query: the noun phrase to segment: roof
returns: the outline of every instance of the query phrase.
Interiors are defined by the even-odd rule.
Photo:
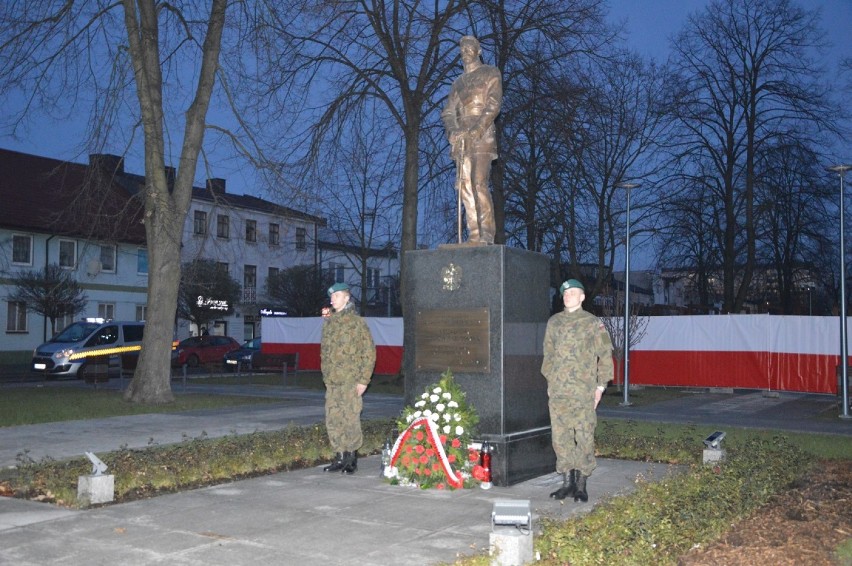
[[[100,166],[84,165],[7,150],[0,149],[0,228],[108,241],[118,241],[145,245],[145,229],[142,223],[143,202],[113,178],[124,174],[121,160],[112,156]]]
[[[250,195],[238,195],[225,192],[224,189],[212,191],[206,188],[193,187],[192,200],[204,201],[231,208],[240,208],[267,213],[278,216],[299,219],[322,226],[326,226],[326,219],[287,207]]]

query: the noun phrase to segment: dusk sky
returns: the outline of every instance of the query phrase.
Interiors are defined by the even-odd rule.
[[[668,55],[668,38],[681,29],[688,16],[707,5],[710,0],[610,0],[610,19],[614,22],[625,22],[629,45],[644,55],[662,61]],[[54,158],[85,162],[86,155],[78,155],[79,149],[78,142],[85,134],[85,125],[81,123],[56,123],[35,120],[25,139],[13,139],[7,130],[0,131],[0,147]],[[832,61],[826,61],[828,68],[835,68],[842,54],[852,57],[852,0],[800,0],[801,5],[822,7],[822,24],[827,33],[826,37],[834,46]],[[227,179],[229,193],[250,193],[255,191],[253,175],[236,163],[219,163],[220,170],[214,171],[212,175]],[[142,161],[131,156],[127,158],[126,169],[134,173],[143,173]],[[198,176],[203,184],[204,173],[199,166]],[[852,161],[852,144],[850,142],[848,159]],[[110,151],[121,153],[120,149],[116,148]]]

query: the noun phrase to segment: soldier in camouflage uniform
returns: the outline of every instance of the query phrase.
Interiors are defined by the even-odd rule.
[[[344,283],[336,283],[329,288],[328,292],[334,312],[324,322],[321,343],[321,368],[326,389],[325,409],[327,430],[331,446],[335,451],[334,461],[323,469],[328,472],[335,471],[351,474],[357,470],[357,450],[362,446],[362,434],[360,418],[363,404],[362,396],[370,382],[375,363],[375,346],[370,332],[364,320],[355,311],[351,302],[349,287]]]
[[[571,278],[561,285],[560,290],[565,308],[563,312],[554,315],[548,320],[544,340],[544,356],[541,370],[548,383],[549,408],[552,427],[552,443],[557,457],[556,470],[563,475],[563,485],[549,496],[559,499],[573,496],[575,501],[588,501],[586,486],[587,480],[596,467],[594,452],[594,436],[596,424],[596,409],[608,382],[613,376],[612,345],[610,337],[602,322],[592,314],[582,309],[582,303],[585,298],[583,283]]]

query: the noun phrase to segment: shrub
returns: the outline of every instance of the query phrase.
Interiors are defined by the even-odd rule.
[[[133,449],[124,448],[99,457],[107,464],[109,473],[115,474],[115,501],[120,502],[147,497],[160,493],[230,481],[242,478],[313,466],[330,458],[332,453],[324,425],[289,427],[283,430],[213,438],[203,435],[177,444]],[[76,506],[78,476],[91,473],[91,465],[85,457],[60,462],[49,458],[36,462],[23,452],[19,457],[15,476],[3,482],[4,492],[10,492],[17,497],[51,501],[61,505]],[[392,420],[363,422],[364,443],[360,452],[370,454],[380,451],[383,441],[396,426]]]
[[[542,534],[536,544],[545,564],[570,564],[574,566],[601,564],[672,564],[695,544],[702,544],[719,536],[736,520],[765,504],[770,496],[794,480],[801,472],[804,458],[801,452],[779,436],[769,440],[757,439],[749,440],[735,450],[729,448],[727,461],[716,465],[691,464],[686,473],[670,474],[660,481],[650,482],[640,478],[637,490],[629,496],[615,498],[600,505],[587,515],[566,521],[542,520]]]

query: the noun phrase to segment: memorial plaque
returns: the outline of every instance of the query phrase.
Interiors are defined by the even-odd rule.
[[[416,357],[415,364],[418,370],[444,372],[449,368],[455,373],[488,373],[490,369],[490,333],[489,312],[486,308],[455,310],[430,310],[418,311],[415,332]]]

